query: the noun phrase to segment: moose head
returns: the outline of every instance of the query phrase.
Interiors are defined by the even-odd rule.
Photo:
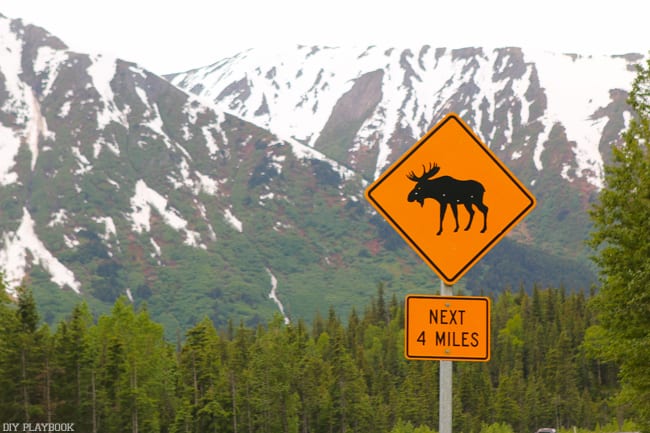
[[[410,202],[417,201],[422,207],[424,204],[424,199],[431,196],[426,195],[427,193],[427,179],[432,177],[439,172],[440,168],[435,162],[433,165],[429,164],[429,169],[424,171],[423,175],[417,176],[412,170],[407,176],[407,178],[417,183],[413,190],[409,193],[408,200]]]
[[[467,225],[464,230],[469,230],[471,226],[475,212],[472,206],[476,206],[484,217],[483,227],[481,233],[485,232],[487,228],[487,217],[488,207],[482,202],[485,189],[482,184],[474,180],[458,180],[449,176],[433,177],[440,171],[440,167],[435,163],[429,165],[428,169],[423,168],[423,174],[419,176],[412,171],[407,175],[408,179],[416,183],[415,187],[411,191],[408,196],[408,202],[418,202],[422,208],[426,198],[432,198],[440,204],[440,218],[438,235],[442,234],[444,216],[448,205],[450,205],[455,219],[455,233],[459,228],[457,206],[460,204],[464,205],[470,217]]]

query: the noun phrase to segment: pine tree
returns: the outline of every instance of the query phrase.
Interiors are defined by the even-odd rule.
[[[56,400],[60,402],[56,410],[57,418],[68,420],[84,431],[92,431],[91,421],[91,405],[92,401],[91,388],[92,358],[88,338],[88,331],[93,321],[87,304],[82,303],[75,306],[69,319],[60,323],[54,336],[54,352],[53,361],[55,365],[53,381],[54,381],[53,393]]]
[[[0,271],[0,419],[5,420],[12,419],[15,413],[12,407],[14,403],[16,392],[16,376],[12,374],[14,366],[14,362],[11,355],[13,350],[13,343],[11,337],[14,334],[17,322],[12,303],[7,293],[2,273]]]
[[[650,370],[650,59],[645,66],[640,65],[629,96],[628,102],[636,114],[624,135],[625,143],[622,147],[613,149],[613,163],[605,167],[605,188],[601,191],[599,204],[595,205],[591,214],[595,226],[590,241],[592,246],[598,249],[595,259],[601,270],[602,287],[594,303],[608,344],[602,345],[602,357],[614,360],[621,366],[620,375],[624,388],[622,396],[636,411],[637,419],[644,430],[650,430]]]
[[[16,315],[17,321],[12,340],[14,341],[13,356],[15,363],[16,370],[14,378],[18,378],[19,387],[18,392],[18,400],[22,408],[21,415],[25,422],[30,422],[43,413],[42,398],[38,391],[39,385],[38,378],[42,372],[41,358],[43,347],[37,328],[39,317],[34,299],[31,291],[21,286],[17,291],[18,297]]]
[[[333,384],[332,366],[324,360],[326,341],[330,339],[326,332],[319,336],[319,340],[309,339],[302,353],[297,372],[296,383],[296,388],[300,403],[300,432],[305,433],[315,431],[325,431],[326,423],[332,404],[329,391]]]
[[[345,331],[334,311],[330,310],[328,325],[329,345],[326,355],[326,361],[332,365],[332,385],[329,392],[332,400],[332,413],[330,429],[344,433],[350,429],[354,431],[369,431],[372,423],[372,411],[366,385],[362,373],[355,363],[347,347]]]
[[[93,397],[99,418],[95,424],[107,423],[107,428],[99,430],[120,432],[159,431],[163,417],[163,409],[168,408],[167,399],[173,392],[173,382],[168,376],[174,369],[171,346],[164,341],[163,327],[151,320],[145,308],[136,314],[132,306],[124,297],[120,297],[115,303],[110,315],[101,317],[91,333],[93,349],[97,355],[96,364],[97,380],[93,379],[95,386]]]
[[[251,347],[253,344],[255,336],[253,330],[244,327],[242,323],[233,333],[233,337],[227,348],[227,359],[226,364],[227,368],[228,382],[230,392],[233,433],[239,433],[239,431],[252,431],[251,387],[250,382],[251,382],[249,365],[251,356]]]
[[[226,374],[222,364],[222,354],[220,350],[224,345],[217,333],[210,319],[204,318],[201,322],[187,332],[187,338],[179,356],[179,389],[182,405],[184,409],[177,421],[188,425],[193,432],[212,431],[225,424],[229,425],[231,408]]]

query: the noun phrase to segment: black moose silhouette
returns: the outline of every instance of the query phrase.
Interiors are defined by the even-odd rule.
[[[465,206],[470,216],[469,221],[464,230],[469,230],[471,226],[475,212],[471,205],[476,206],[483,215],[484,219],[483,226],[481,233],[485,232],[487,228],[487,217],[488,207],[482,202],[485,189],[482,184],[474,180],[458,180],[449,176],[444,176],[432,179],[439,171],[440,167],[435,163],[427,170],[423,168],[423,174],[418,177],[412,170],[406,177],[417,183],[408,196],[408,202],[417,201],[423,207],[425,198],[432,198],[440,203],[440,227],[437,235],[442,234],[444,216],[448,205],[451,206],[456,225],[454,232],[459,230],[457,205],[461,204]]]

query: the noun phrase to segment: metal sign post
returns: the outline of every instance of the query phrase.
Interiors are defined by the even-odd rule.
[[[440,296],[407,295],[405,307],[405,355],[407,359],[440,360],[439,433],[452,433],[452,361],[489,361],[490,335],[489,298],[453,296],[452,286],[536,206],[536,200],[526,188],[464,122],[453,112],[446,116],[374,181],[365,191],[365,197],[376,210],[432,269],[441,279]],[[447,211],[451,207],[451,217]]]
[[[453,361],[439,360],[439,433],[452,433],[452,373]],[[442,279],[440,292],[441,296],[453,296],[453,286],[446,284]]]

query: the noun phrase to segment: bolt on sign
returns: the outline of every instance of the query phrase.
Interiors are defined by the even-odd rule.
[[[536,202],[534,197],[512,173],[456,114],[451,113],[444,118],[373,182],[365,191],[366,198],[373,206],[434,271],[448,284],[454,284],[501,239],[534,208]]]
[[[487,361],[490,361],[490,302],[488,297],[455,296],[407,295],[405,309],[405,355],[406,359],[423,360]]]

